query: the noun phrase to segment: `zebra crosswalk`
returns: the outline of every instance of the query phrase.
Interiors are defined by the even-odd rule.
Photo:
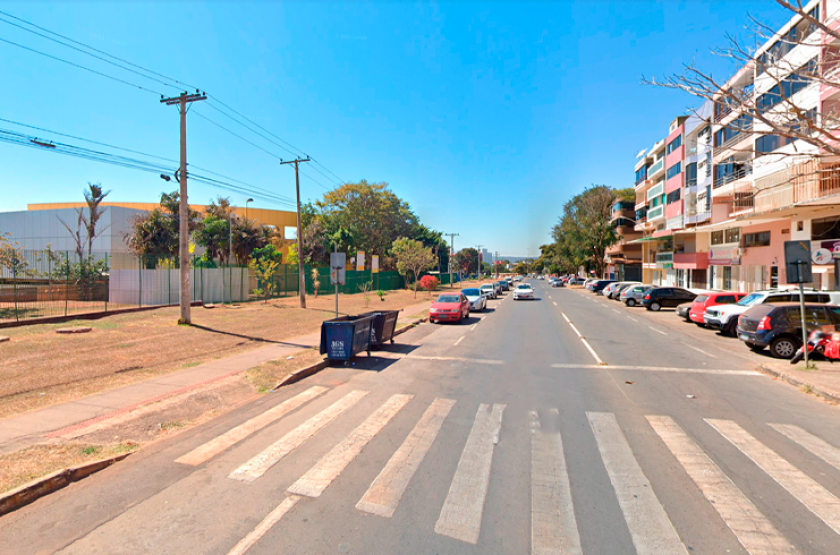
[[[439,397],[429,403],[400,392],[379,400],[372,392],[353,390],[340,395],[321,386],[309,389],[179,457],[175,462],[197,466],[236,446],[251,434],[270,434],[267,426],[320,399],[321,406],[328,404],[327,395],[336,394],[336,399],[320,411],[306,410],[313,415],[269,445],[227,471],[230,479],[251,482],[262,478],[287,455],[340,418],[360,422],[349,434],[340,437],[324,455],[287,487],[287,496],[228,553],[242,555],[304,499],[315,503],[355,460],[365,457],[365,449],[380,433],[387,433],[396,416],[413,422],[396,450],[373,461],[369,455],[364,463],[377,467],[378,473],[348,508],[389,520],[399,511],[401,505],[413,502],[409,487],[438,440],[461,445],[458,462],[449,475],[436,477],[450,484],[431,532],[467,544],[480,545],[488,490],[494,480],[505,480],[504,470],[494,470],[494,458],[505,445],[500,436],[529,434],[530,453],[514,452],[530,475],[530,511],[506,516],[519,524],[530,520],[531,554],[583,554],[582,529],[592,524],[579,520],[573,488],[575,477],[566,460],[572,448],[561,434],[562,424],[559,410],[532,411],[515,420],[503,403],[462,406],[465,402]],[[779,530],[791,530],[798,523],[784,522],[777,511],[761,512],[767,501],[750,498],[738,484],[744,475],[729,476],[716,461],[725,455],[715,450],[728,443],[735,447],[739,462],[765,474],[779,485],[779,492],[791,496],[834,533],[840,535],[840,500],[836,488],[820,484],[805,469],[799,468],[732,420],[697,418],[683,426],[674,417],[654,414],[645,416],[650,440],[658,442],[672,458],[672,467],[685,475],[685,487],[695,487],[746,553],[753,555],[786,555],[809,552],[801,538],[788,538]],[[689,549],[680,529],[685,523],[673,518],[674,509],[661,496],[674,482],[658,482],[660,475],[637,455],[619,415],[604,411],[585,413],[590,433],[637,555],[687,554]],[[797,425],[770,422],[762,431],[779,441],[840,471],[840,448]],[[463,428],[444,426],[457,404],[460,415],[474,414],[469,432],[462,436]],[[700,426],[725,440],[710,450],[687,430]],[[416,420],[405,412],[410,407],[421,416]]]

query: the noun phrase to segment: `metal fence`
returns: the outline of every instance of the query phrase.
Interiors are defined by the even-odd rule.
[[[19,321],[36,318],[61,317],[112,311],[118,309],[175,305],[179,302],[180,267],[177,258],[149,256],[140,257],[125,253],[93,252],[79,256],[76,252],[49,250],[33,251],[17,250],[6,265],[0,266],[0,323]],[[257,296],[254,291],[262,287],[253,271],[245,266],[221,266],[198,257],[191,257],[190,264],[191,299],[208,303],[222,303],[246,301]],[[406,287],[405,279],[396,272],[374,272],[366,271],[346,271],[346,283],[339,286],[339,293],[352,294],[364,291],[392,290]],[[298,268],[296,264],[281,264],[272,277],[274,286],[271,298],[295,296],[299,293]],[[329,268],[305,266],[305,286],[307,294],[314,294],[317,285],[319,294],[327,295],[335,293],[335,286],[330,283]],[[437,276],[444,285],[449,283],[448,274]]]

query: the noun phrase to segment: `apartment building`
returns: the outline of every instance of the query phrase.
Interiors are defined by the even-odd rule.
[[[642,153],[635,166],[636,214],[635,231],[644,235],[628,242],[642,246],[643,281],[656,284],[717,289],[759,290],[788,283],[784,268],[784,241],[799,239],[811,240],[814,288],[835,289],[835,277],[831,251],[840,251],[840,159],[804,141],[776,135],[763,119],[790,126],[806,126],[808,121],[831,122],[840,114],[840,89],[815,76],[840,73],[838,58],[840,42],[830,38],[803,17],[793,17],[742,66],[711,99],[688,115],[675,118],[652,147]],[[814,0],[805,7],[809,14],[835,29],[840,29],[840,0]]]

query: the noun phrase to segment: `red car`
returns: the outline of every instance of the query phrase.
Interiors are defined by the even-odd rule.
[[[432,323],[448,321],[460,323],[469,317],[469,301],[466,296],[459,292],[441,294],[432,304],[429,311],[429,321]]]
[[[708,307],[725,304],[735,304],[748,293],[725,291],[711,292],[698,295],[694,300],[689,311],[689,319],[699,326],[705,327],[704,316]]]

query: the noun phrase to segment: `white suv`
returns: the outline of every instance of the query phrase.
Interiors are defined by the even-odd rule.
[[[736,335],[736,329],[739,316],[753,306],[766,303],[789,302],[799,302],[799,296],[798,289],[787,289],[783,290],[772,290],[755,292],[743,297],[737,304],[717,305],[708,308],[704,316],[704,321],[706,325],[732,336]],[[836,304],[840,303],[840,292],[834,291],[817,291],[813,289],[805,289],[805,303],[826,303]]]

